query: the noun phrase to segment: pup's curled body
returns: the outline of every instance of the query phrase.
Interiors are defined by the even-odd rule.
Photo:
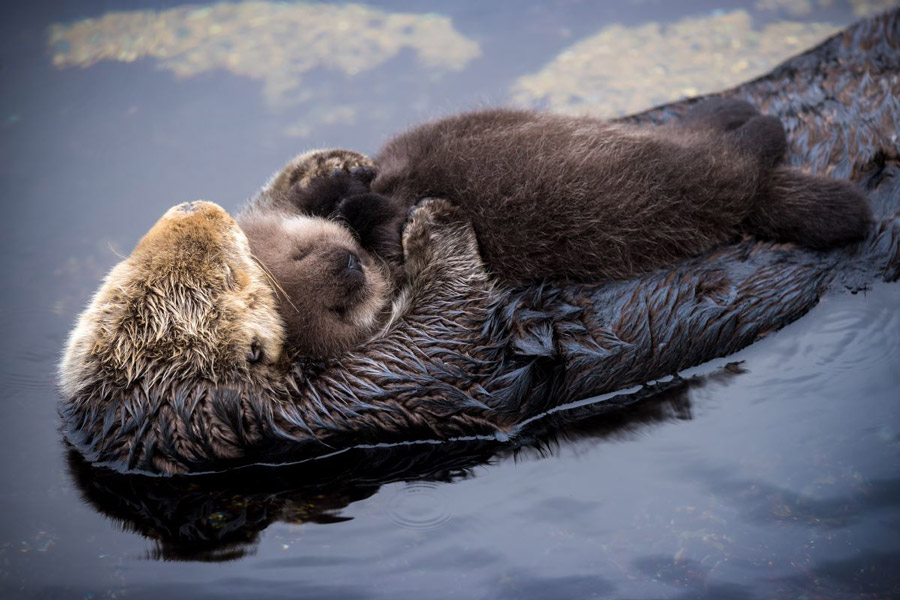
[[[335,219],[355,232],[359,255],[385,258],[387,281],[396,280],[402,224],[408,209],[425,197],[442,197],[457,205],[474,225],[482,257],[494,278],[513,285],[538,279],[585,281],[628,277],[704,252],[746,233],[822,249],[863,238],[872,215],[865,199],[849,182],[810,176],[780,164],[786,145],[784,130],[777,118],[762,116],[747,102],[713,99],[698,104],[681,122],[654,127],[518,110],[497,109],[462,114],[417,126],[389,141],[372,163],[357,153],[337,150],[304,154],[283,169],[257,197],[241,221],[250,241],[286,292],[283,306],[290,344],[303,351],[310,348],[311,323],[326,319],[308,308],[299,312],[287,300],[309,300],[311,288],[300,275],[309,269],[279,250],[273,257],[271,227],[263,237],[257,233],[259,216],[274,212]],[[329,344],[333,353],[349,348],[342,340]],[[293,245],[303,239],[286,232]]]
[[[466,114],[419,126],[389,142],[375,160],[379,172],[371,190],[410,204],[425,196],[443,197],[462,206],[474,225],[485,262],[497,278],[518,281],[544,277],[582,280],[628,277],[710,249],[743,232],[797,243],[821,249],[863,237],[871,214],[863,196],[847,182],[809,176],[779,165],[786,144],[779,120],[760,116],[746,103],[725,100],[702,103],[683,123],[660,127],[645,127],[523,111],[498,110]]]

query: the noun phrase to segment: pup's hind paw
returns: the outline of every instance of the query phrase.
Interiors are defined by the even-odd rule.
[[[787,148],[787,138],[782,122],[774,116],[761,116],[752,118],[739,127],[727,133],[728,137],[745,153],[755,157],[765,168],[773,168],[783,161]]]
[[[756,209],[747,219],[748,231],[765,238],[798,243],[808,248],[825,250],[864,239],[869,234],[873,220],[871,207],[865,195],[849,181],[811,175],[781,166],[774,171],[768,192]]]

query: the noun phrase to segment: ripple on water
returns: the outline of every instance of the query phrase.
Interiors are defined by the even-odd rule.
[[[32,397],[36,395],[50,395],[54,393],[56,381],[56,366],[61,350],[60,340],[52,335],[52,327],[45,327],[49,319],[57,317],[48,309],[15,307],[0,309],[0,336],[5,341],[0,351],[0,398],[5,399]]]
[[[825,352],[819,351],[815,361],[818,367],[827,367],[833,371],[865,371],[879,368],[884,364],[897,364],[900,360],[900,311],[895,310],[900,297],[897,288],[880,286],[870,297],[850,296],[836,297],[833,308],[825,313],[817,332],[817,338],[822,340],[822,348],[830,348]]]
[[[405,484],[398,489],[389,503],[389,514],[392,521],[399,526],[410,529],[429,529],[439,527],[451,519],[452,515],[444,499],[438,491],[438,484],[427,482],[415,482]]]
[[[828,296],[822,304],[773,340],[764,352],[757,347],[753,371],[766,372],[759,384],[774,389],[785,385],[820,388],[837,380],[844,381],[849,372],[859,379],[867,373],[882,373],[900,362],[900,313],[897,308],[900,303],[900,286],[893,284],[875,285],[865,294],[834,293]]]

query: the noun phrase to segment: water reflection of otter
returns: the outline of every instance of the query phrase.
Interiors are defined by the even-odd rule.
[[[620,437],[666,421],[691,419],[692,410],[689,392],[711,381],[724,381],[742,371],[739,365],[731,364],[709,375],[669,381],[631,394],[614,396],[603,401],[553,413],[531,422],[522,436],[509,443],[487,440],[379,448],[355,448],[325,459],[311,460],[291,466],[253,467],[216,475],[164,478],[128,475],[88,464],[74,448],[68,451],[69,470],[84,498],[99,511],[121,523],[124,528],[154,541],[155,547],[150,556],[157,559],[219,561],[235,559],[253,551],[260,533],[274,522],[326,524],[345,521],[339,510],[376,493],[382,485],[400,481],[450,482],[470,476],[473,468],[496,459],[531,453],[544,458],[560,443],[584,440],[595,442],[607,437]]]

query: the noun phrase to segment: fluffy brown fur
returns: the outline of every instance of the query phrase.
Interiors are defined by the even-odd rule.
[[[286,166],[252,203],[251,216],[240,218],[255,250],[287,294],[281,303],[292,347],[320,356],[340,353],[373,331],[373,327],[360,328],[355,337],[347,327],[335,329],[333,315],[320,300],[320,289],[333,287],[332,269],[292,259],[294,245],[330,244],[321,236],[314,240],[270,217],[261,232],[256,221],[273,210],[331,219],[354,233],[360,255],[382,257],[394,270],[384,272],[394,282],[401,259],[400,232],[407,210],[424,197],[443,197],[459,206],[474,225],[483,257],[493,276],[512,285],[543,278],[578,281],[628,277],[704,252],[745,232],[822,249],[864,237],[871,216],[867,201],[850,183],[805,175],[780,164],[787,142],[779,119],[760,115],[749,103],[735,100],[711,99],[699,104],[679,123],[654,127],[504,109],[468,113],[424,124],[390,140],[372,164],[355,152],[333,150],[305,153]],[[387,296],[371,300],[371,315],[387,303]]]
[[[376,158],[378,173],[371,189],[411,205],[424,196],[439,196],[460,205],[475,226],[484,260],[496,277],[515,282],[537,278],[574,279],[624,278],[706,251],[744,232],[823,249],[863,238],[872,216],[863,195],[846,182],[808,176],[790,168],[776,166],[785,151],[784,133],[777,119],[758,116],[748,104],[732,100],[701,104],[684,122],[655,127],[606,122],[586,117],[570,117],[522,111],[497,110],[464,114],[419,126],[389,142]]]
[[[390,300],[392,283],[386,262],[362,248],[347,228],[329,220],[301,215],[288,215],[277,211],[243,216],[241,225],[248,238],[253,254],[275,277],[280,293],[278,297],[279,311],[284,318],[286,339],[291,350],[306,356],[329,356],[337,349],[355,347],[374,331],[384,320],[384,314]]]

